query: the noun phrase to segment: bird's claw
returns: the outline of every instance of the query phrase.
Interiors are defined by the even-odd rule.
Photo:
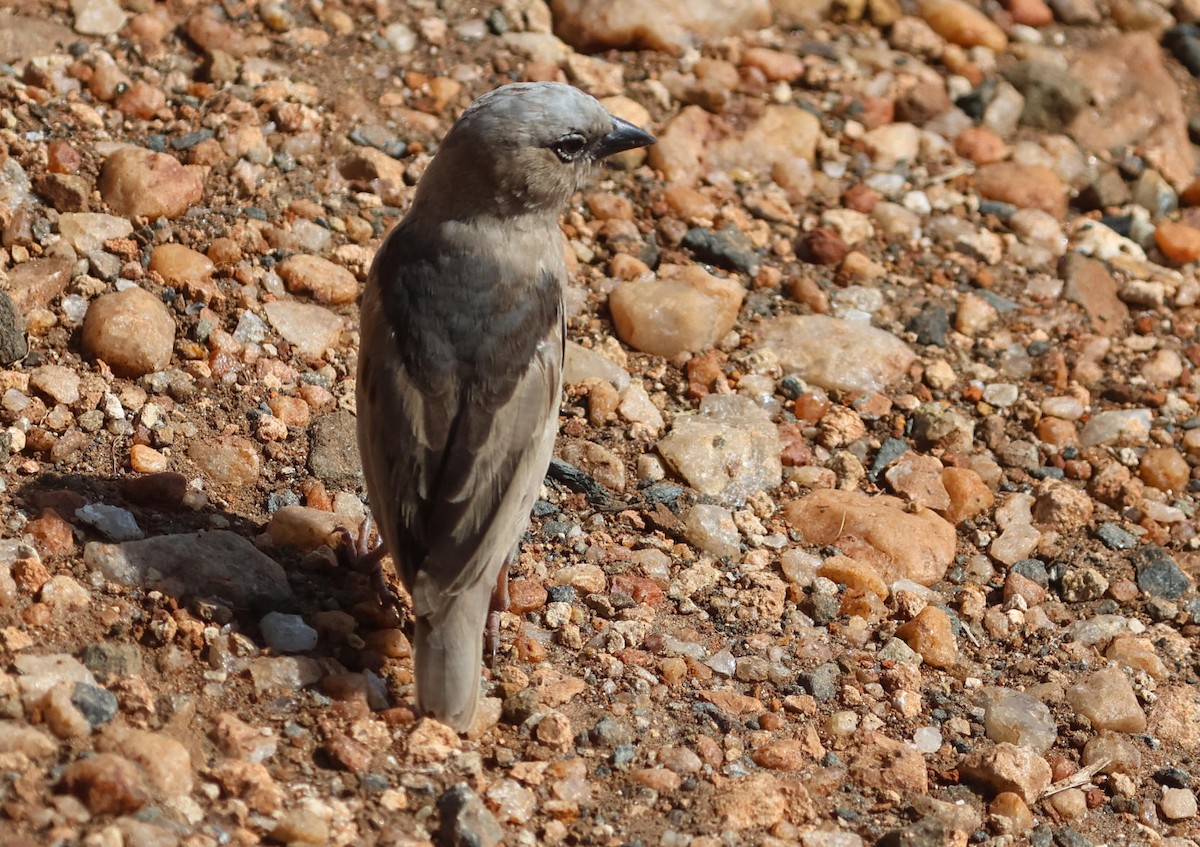
[[[502,613],[508,610],[510,603],[508,588],[508,563],[506,562],[499,573],[496,584],[492,592],[485,632],[485,654],[490,655],[490,666],[494,667],[497,662],[499,646],[501,642],[500,627]]]
[[[346,526],[337,527],[337,531],[341,538],[337,551],[339,561],[345,566],[371,576],[372,584],[381,602],[388,607],[394,609],[399,607],[400,599],[387,582],[382,563],[386,551],[381,541],[373,546],[369,543],[374,524],[369,512],[355,534]]]

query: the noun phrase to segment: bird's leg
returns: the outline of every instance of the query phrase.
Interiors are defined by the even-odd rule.
[[[487,626],[485,634],[485,652],[490,653],[490,665],[495,665],[500,644],[500,628],[501,614],[509,609],[510,601],[508,589],[508,561],[506,560],[500,571],[492,593],[487,620]]]
[[[369,542],[374,523],[369,511],[355,535],[346,527],[337,528],[342,538],[337,550],[338,558],[343,564],[360,572],[369,573],[372,579],[372,583],[381,602],[395,609],[400,604],[399,598],[387,583],[382,565],[382,560],[386,552],[381,539],[373,548]]]

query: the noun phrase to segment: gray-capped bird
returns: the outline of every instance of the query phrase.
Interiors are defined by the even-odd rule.
[[[563,291],[566,275],[559,215],[597,162],[612,154],[654,143],[652,135],[610,114],[596,99],[563,83],[507,84],[475,100],[452,127],[418,184],[412,208],[382,244],[373,264],[362,300],[357,390],[358,439],[372,514],[413,602],[417,709],[463,732],[473,724],[480,688],[482,643],[489,610],[507,605],[507,562],[517,549],[549,462],[557,429],[564,350]]]

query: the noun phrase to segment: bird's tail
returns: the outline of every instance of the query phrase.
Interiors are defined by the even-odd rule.
[[[490,596],[488,591],[468,590],[448,605],[435,621],[418,615],[415,626],[414,653],[417,707],[420,713],[435,717],[461,733],[469,730],[474,722],[480,689],[482,643]]]

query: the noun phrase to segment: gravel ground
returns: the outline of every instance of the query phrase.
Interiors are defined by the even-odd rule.
[[[1200,5],[1194,0],[987,0],[836,0],[464,2],[12,0],[0,12],[0,704],[0,844],[106,847],[465,844],[728,845],[1197,844],[1200,726],[1197,495],[1200,490],[1200,168]],[[478,94],[520,78],[569,80],[659,136],[655,148],[620,155],[565,215],[570,339],[558,451],[514,572],[513,600],[476,728],[464,738],[412,713],[407,611],[380,608],[367,578],[339,566],[329,544],[366,514],[353,437],[356,297],[372,256],[454,116]]]

